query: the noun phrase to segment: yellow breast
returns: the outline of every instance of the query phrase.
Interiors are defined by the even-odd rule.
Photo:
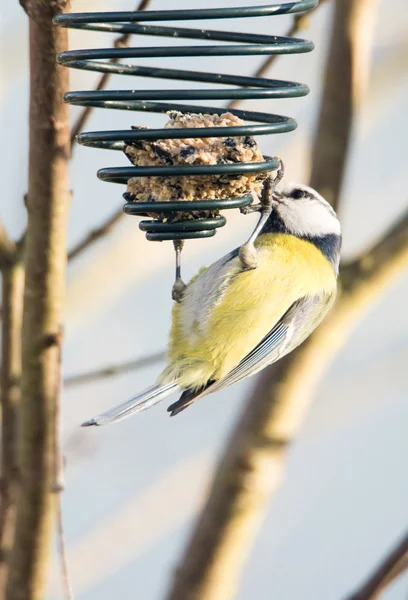
[[[258,237],[255,245],[258,251],[258,267],[254,270],[241,272],[230,280],[225,290],[212,309],[205,329],[200,332],[196,325],[193,331],[185,331],[181,326],[183,319],[183,303],[175,305],[169,351],[169,372],[183,381],[182,385],[196,387],[203,385],[210,379],[218,379],[224,376],[242,360],[265,336],[295,301],[303,297],[334,293],[336,288],[336,276],[328,260],[312,243],[286,234],[266,234]],[[231,262],[231,269],[236,272],[238,257]],[[194,282],[199,283],[200,275]]]

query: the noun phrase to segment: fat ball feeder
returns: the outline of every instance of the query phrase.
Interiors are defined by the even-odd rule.
[[[261,211],[261,218],[248,242],[241,247],[239,256],[245,268],[256,268],[256,253],[253,242],[270,212],[270,199],[273,188],[283,175],[283,165],[279,158],[262,156],[255,137],[293,131],[298,125],[293,118],[270,113],[182,104],[173,101],[294,98],[308,95],[309,87],[300,83],[265,78],[203,72],[162,67],[163,59],[203,57],[294,54],[309,52],[315,47],[311,41],[287,37],[150,24],[155,22],[260,18],[305,12],[317,6],[319,0],[304,0],[269,5],[228,8],[60,14],[54,20],[56,25],[73,29],[114,33],[224,42],[216,45],[157,46],[70,50],[59,54],[57,59],[60,64],[77,69],[166,80],[200,82],[235,87],[216,89],[142,89],[120,90],[70,91],[64,95],[64,102],[81,106],[168,114],[170,119],[164,128],[152,129],[137,125],[128,130],[84,132],[77,136],[78,143],[90,147],[124,151],[133,166],[101,168],[96,175],[103,181],[127,184],[123,209],[126,214],[147,217],[138,224],[149,241],[173,241],[176,254],[176,279],[172,294],[175,300],[181,300],[184,287],[181,277],[181,251],[185,240],[211,237],[227,222],[221,211],[237,208],[243,213]],[[160,66],[141,66],[117,61],[138,58],[159,59]],[[253,203],[254,197],[260,198],[260,203]],[[278,169],[275,179],[271,174]]]

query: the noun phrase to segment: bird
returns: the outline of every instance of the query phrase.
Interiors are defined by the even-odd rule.
[[[202,268],[185,287],[180,301],[174,303],[166,367],[154,385],[132,399],[85,422],[82,426],[103,425],[118,421],[155,404],[176,392],[181,393],[179,399],[168,407],[171,416],[175,416],[196,401],[251,376],[278,360],[301,344],[322,321],[334,303],[337,287],[341,245],[341,226],[334,209],[319,193],[307,185],[281,181],[271,193],[271,208],[254,241],[255,262],[252,266],[242,258],[242,246],[230,252],[206,268]]]

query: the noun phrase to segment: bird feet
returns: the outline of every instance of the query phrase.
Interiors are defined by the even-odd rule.
[[[176,263],[175,282],[172,289],[172,299],[177,302],[180,303],[183,297],[186,288],[186,284],[182,281],[181,276],[181,252],[183,248],[184,244],[184,240],[174,240],[173,243],[176,255]]]
[[[177,302],[180,303],[183,297],[185,289],[187,287],[185,283],[179,278],[180,279],[176,279],[174,285],[173,283],[172,292],[172,299]]]
[[[278,159],[280,167],[274,180],[271,175],[264,181],[263,188],[259,204],[251,206],[245,207],[245,212],[247,213],[259,211],[261,214],[260,218],[253,232],[247,242],[240,247],[239,252],[239,257],[244,270],[249,270],[256,269],[258,264],[257,255],[257,251],[254,245],[255,240],[261,232],[272,211],[273,192],[276,186],[283,177],[284,173],[284,166],[282,160]]]
[[[244,244],[239,248],[239,258],[244,270],[249,270],[256,269],[258,264],[257,255],[257,251],[252,242],[248,242]]]

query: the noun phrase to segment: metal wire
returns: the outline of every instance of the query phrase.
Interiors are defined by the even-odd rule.
[[[319,0],[303,0],[264,6],[206,9],[121,12],[83,13],[58,15],[54,20],[55,24],[65,27],[93,31],[175,38],[236,42],[232,45],[179,46],[115,48],[65,51],[58,55],[58,62],[68,67],[85,70],[142,77],[231,85],[239,87],[216,89],[180,89],[100,91],[74,91],[66,93],[63,100],[74,105],[159,113],[175,110],[181,112],[223,114],[226,108],[179,104],[173,100],[221,100],[301,97],[309,93],[308,86],[300,83],[262,78],[203,72],[160,67],[148,67],[109,61],[118,59],[141,58],[202,57],[289,54],[309,52],[315,46],[309,41],[285,37],[169,26],[143,25],[145,21],[177,21],[229,19],[248,17],[264,17],[303,12],[316,7]],[[151,202],[140,203],[128,202],[124,205],[124,211],[131,215],[157,214],[156,219],[139,223],[147,238],[155,241],[211,237],[226,221],[219,211],[232,208],[241,208],[253,202],[251,195],[246,197],[193,202],[174,201],[157,203]],[[77,141],[82,145],[106,149],[123,150],[125,142],[144,140],[252,136],[284,133],[294,130],[298,123],[292,118],[269,113],[231,109],[231,113],[244,120],[256,124],[233,127],[223,127],[123,130],[88,132],[78,134]],[[98,177],[105,181],[124,184],[132,177],[152,176],[225,175],[266,172],[278,169],[278,160],[265,157],[263,162],[208,165],[191,165],[105,168],[98,171]],[[211,211],[213,216],[173,221],[175,213],[191,213],[199,210]]]

